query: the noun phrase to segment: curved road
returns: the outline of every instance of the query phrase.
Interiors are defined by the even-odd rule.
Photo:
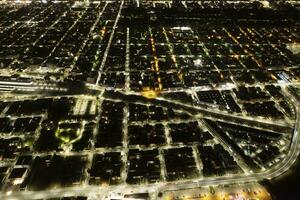
[[[300,122],[300,104],[294,96],[290,94],[291,101],[294,103],[296,111],[296,120],[293,134],[289,152],[283,160],[279,163],[273,167],[265,171],[253,174],[249,174],[235,175],[216,177],[202,178],[197,180],[181,181],[169,183],[161,183],[149,185],[134,186],[123,184],[125,185],[105,187],[100,188],[97,186],[88,186],[65,188],[43,191],[26,191],[16,192],[9,194],[0,193],[0,199],[27,199],[48,198],[58,196],[65,196],[85,194],[94,194],[96,199],[103,199],[107,196],[118,193],[131,192],[144,192],[148,191],[153,193],[152,199],[157,199],[158,192],[163,191],[181,189],[199,187],[199,186],[216,185],[239,183],[255,182],[260,181],[266,179],[271,179],[279,176],[287,172],[297,159],[300,152],[300,138],[299,134],[300,128],[299,124]]]
[[[174,185],[168,184],[161,188],[161,190],[172,190],[178,188],[178,187],[183,188],[195,187],[195,183],[199,186],[212,185],[226,184],[237,183],[253,182],[260,181],[266,179],[272,179],[281,175],[285,173],[294,163],[297,159],[299,155],[300,151],[300,138],[299,134],[300,128],[299,124],[300,122],[300,104],[294,96],[290,95],[291,99],[295,106],[296,110],[296,117],[294,131],[289,151],[285,158],[279,163],[273,167],[263,172],[253,174],[245,175],[236,175],[224,177],[206,178],[202,180],[190,182],[183,183],[182,185]]]

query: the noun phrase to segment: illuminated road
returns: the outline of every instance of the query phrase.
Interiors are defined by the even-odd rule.
[[[289,94],[291,101],[294,103],[296,111],[296,120],[294,132],[291,143],[289,152],[279,163],[271,168],[261,172],[252,174],[246,174],[230,175],[217,177],[213,177],[193,179],[188,181],[180,181],[169,183],[161,183],[146,185],[137,185],[133,186],[125,184],[116,186],[103,187],[99,188],[98,186],[85,186],[65,188],[43,191],[24,191],[2,194],[3,196],[0,195],[1,199],[27,199],[46,198],[65,195],[64,196],[87,194],[94,194],[96,198],[105,199],[115,197],[117,193],[122,194],[134,192],[149,192],[153,194],[152,199],[157,199],[158,192],[172,190],[182,189],[203,186],[218,185],[238,183],[257,182],[266,179],[272,179],[281,175],[288,171],[297,159],[300,152],[300,144],[299,146],[300,139],[299,135],[300,127],[299,125],[300,121],[300,105],[295,98],[290,94]]]
[[[293,165],[297,158],[300,152],[300,144],[299,146],[300,139],[299,134],[300,128],[299,124],[300,122],[300,103],[290,94],[291,100],[294,104],[296,108],[296,120],[293,137],[291,143],[290,149],[288,153],[285,158],[279,163],[275,166],[263,172],[247,175],[234,175],[229,177],[225,177],[207,178],[204,180],[194,181],[185,183],[179,186],[169,185],[164,186],[161,190],[174,190],[172,189],[195,187],[195,183],[197,186],[214,185],[226,184],[251,182],[260,181],[266,179],[272,179],[281,175],[285,173]]]
[[[78,1],[72,7],[59,11],[54,18],[47,12],[44,17],[43,11],[24,21],[9,22],[1,24],[4,28],[0,32],[5,36],[2,41],[10,40],[17,36],[22,36],[2,47],[12,56],[6,55],[4,60],[15,59],[10,66],[16,68],[21,64],[25,70],[5,71],[8,75],[13,73],[17,78],[0,80],[0,93],[6,107],[0,116],[9,118],[14,126],[19,116],[11,117],[7,111],[13,101],[28,99],[32,101],[42,98],[59,99],[63,97],[71,97],[76,103],[72,111],[77,120],[85,113],[89,99],[95,105],[91,124],[95,124],[89,147],[83,151],[70,151],[69,147],[58,151],[54,149],[44,152],[24,152],[34,158],[55,155],[67,156],[74,155],[88,155],[88,162],[81,172],[82,185],[75,181],[71,187],[64,187],[59,184],[51,186],[46,190],[32,191],[31,185],[24,182],[25,188],[18,190],[24,178],[16,180],[8,178],[12,171],[5,172],[5,179],[1,180],[4,184],[0,193],[0,200],[48,199],[57,197],[78,196],[87,196],[91,199],[123,199],[124,194],[149,192],[152,199],[159,199],[159,192],[218,185],[252,183],[278,177],[290,170],[300,154],[300,125],[300,102],[288,91],[284,92],[295,107],[295,113],[288,115],[284,107],[280,108],[285,118],[280,120],[253,116],[246,108],[239,114],[227,110],[224,105],[202,102],[198,92],[215,90],[223,95],[222,91],[228,90],[234,99],[244,108],[244,103],[260,103],[261,98],[245,101],[233,92],[241,86],[247,87],[257,87],[271,94],[264,86],[268,85],[279,86],[285,91],[289,85],[295,85],[293,77],[287,77],[279,70],[292,72],[298,66],[293,66],[266,64],[266,68],[260,63],[268,63],[274,60],[292,57],[285,53],[278,42],[285,44],[283,38],[297,50],[299,46],[299,38],[295,30],[290,29],[291,23],[287,23],[287,27],[269,29],[260,25],[257,31],[254,25],[244,26],[244,17],[238,19],[232,30],[229,18],[222,19],[206,13],[208,21],[202,24],[202,19],[188,24],[181,23],[186,17],[177,17],[181,21],[171,26],[164,22],[159,30],[153,24],[162,20],[167,22],[174,20],[167,15],[162,18],[152,10],[144,16],[149,16],[151,23],[145,22],[145,27],[137,35],[136,26],[127,25],[127,14],[123,20],[123,10],[129,2],[122,0],[110,7],[112,1],[96,2],[97,7],[83,7]],[[170,123],[188,123],[188,120],[195,122],[213,136],[205,145],[223,144],[244,172],[237,174],[227,174],[223,176],[205,177],[202,172],[197,178],[167,182],[168,178],[164,153],[166,149],[188,146],[173,141]],[[226,142],[220,133],[205,123],[206,119],[244,126],[262,130],[267,129],[280,133],[285,137],[279,141],[271,141],[279,146],[282,158],[272,163],[272,167],[263,168],[260,172],[252,172],[237,151],[231,150],[236,143]],[[132,149],[146,150],[157,148],[161,173],[159,183],[132,185],[126,183],[131,161],[128,152]],[[95,143],[99,133],[100,120],[108,117],[101,114],[106,112],[102,102],[106,101],[111,102],[123,102],[121,137],[122,145],[111,148],[97,148]],[[100,180],[98,185],[90,185],[93,156],[98,153],[113,152],[121,153],[120,185],[108,185]],[[146,124],[155,125],[159,123],[165,128],[165,143],[159,146],[152,146],[131,145],[128,127],[134,125],[142,127]],[[170,108],[177,115],[169,121],[157,120],[129,120],[131,103],[142,107],[159,106],[165,111]],[[196,142],[191,145],[197,170],[201,173],[204,167],[197,146],[200,143]],[[187,93],[191,99],[187,104],[180,100],[169,99],[166,94],[175,94],[179,92]],[[40,116],[41,121],[33,136],[36,142],[48,116],[44,110]],[[31,61],[43,61],[42,67],[31,66],[27,70],[27,56],[35,55]],[[273,75],[272,82],[258,81],[262,70]],[[169,0],[152,2],[153,6],[157,3],[161,3],[168,7],[176,6]],[[270,99],[279,107],[281,99],[270,94]],[[12,169],[17,165],[15,160],[3,161]],[[248,24],[257,23],[256,14],[253,12]],[[251,74],[254,84],[242,76],[244,72]],[[196,3],[203,8],[210,4],[210,0]],[[71,66],[61,67],[56,62],[57,58]],[[213,22],[211,29],[209,22],[220,20],[222,27],[216,28],[219,23]],[[25,175],[31,179],[27,172],[34,169],[31,162]],[[119,50],[126,50],[125,63]],[[25,47],[24,54],[12,51]],[[264,7],[272,6],[266,1],[260,1]],[[81,125],[85,127],[87,120],[82,117]],[[76,36],[81,30],[81,26],[85,29],[76,40]],[[22,115],[20,118],[37,116],[32,111],[32,116]],[[90,83],[79,82],[77,86],[77,80],[85,80]],[[184,2],[183,7],[189,8],[188,2]],[[48,76],[46,82],[43,78],[46,71]],[[45,24],[37,21],[47,19]],[[138,6],[142,1],[135,0]],[[251,60],[255,63],[250,69]],[[216,6],[220,6],[218,2],[213,2]],[[92,63],[85,63],[86,58]],[[169,77],[174,85],[169,84]],[[23,46],[24,42],[32,44]],[[24,155],[22,151],[16,155]],[[42,182],[44,177],[38,177]],[[140,18],[138,12],[135,17]],[[124,35],[126,26],[126,40]],[[221,48],[214,48],[217,44]],[[29,76],[34,78],[20,78]],[[246,81],[239,81],[240,77]],[[24,34],[18,33],[27,30]],[[51,119],[49,125],[53,126]],[[191,74],[190,78],[184,77]],[[34,52],[38,50],[46,52]],[[147,46],[152,48],[147,50]]]

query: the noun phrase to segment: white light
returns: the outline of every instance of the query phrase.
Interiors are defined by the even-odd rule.
[[[22,183],[24,181],[21,179],[15,179],[13,182],[14,185],[17,185]]]
[[[12,194],[12,190],[10,190],[6,192],[6,195],[11,195]]]
[[[264,8],[270,8],[270,2],[268,1],[263,1],[261,2]]]
[[[190,27],[181,27],[181,30],[190,30]]]
[[[189,27],[174,27],[171,29],[177,29],[187,31],[187,30],[191,30],[191,28]]]
[[[199,58],[193,61],[195,66],[200,67],[198,66],[202,66],[202,64],[203,64],[201,59]]]

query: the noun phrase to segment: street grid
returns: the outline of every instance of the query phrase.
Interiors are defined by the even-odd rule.
[[[0,91],[3,95],[0,101],[0,176],[1,197],[11,199],[45,199],[59,195],[83,196],[95,192],[94,198],[111,198],[115,195],[123,196],[127,193],[151,193],[151,199],[157,199],[159,192],[202,186],[255,182],[276,177],[286,172],[295,161],[299,153],[299,105],[292,88],[297,88],[300,77],[298,49],[300,49],[300,26],[296,19],[279,25],[270,20],[250,20],[246,23],[242,20],[215,19],[179,20],[157,22],[151,12],[143,15],[137,11],[137,16],[131,16],[127,2],[102,1],[89,3],[79,3],[61,2],[45,4],[36,2],[31,4],[7,5],[0,8]],[[151,15],[150,20],[141,22],[136,18],[141,17]],[[54,192],[51,194],[43,194],[46,190]],[[171,2],[158,2],[169,6]]]

